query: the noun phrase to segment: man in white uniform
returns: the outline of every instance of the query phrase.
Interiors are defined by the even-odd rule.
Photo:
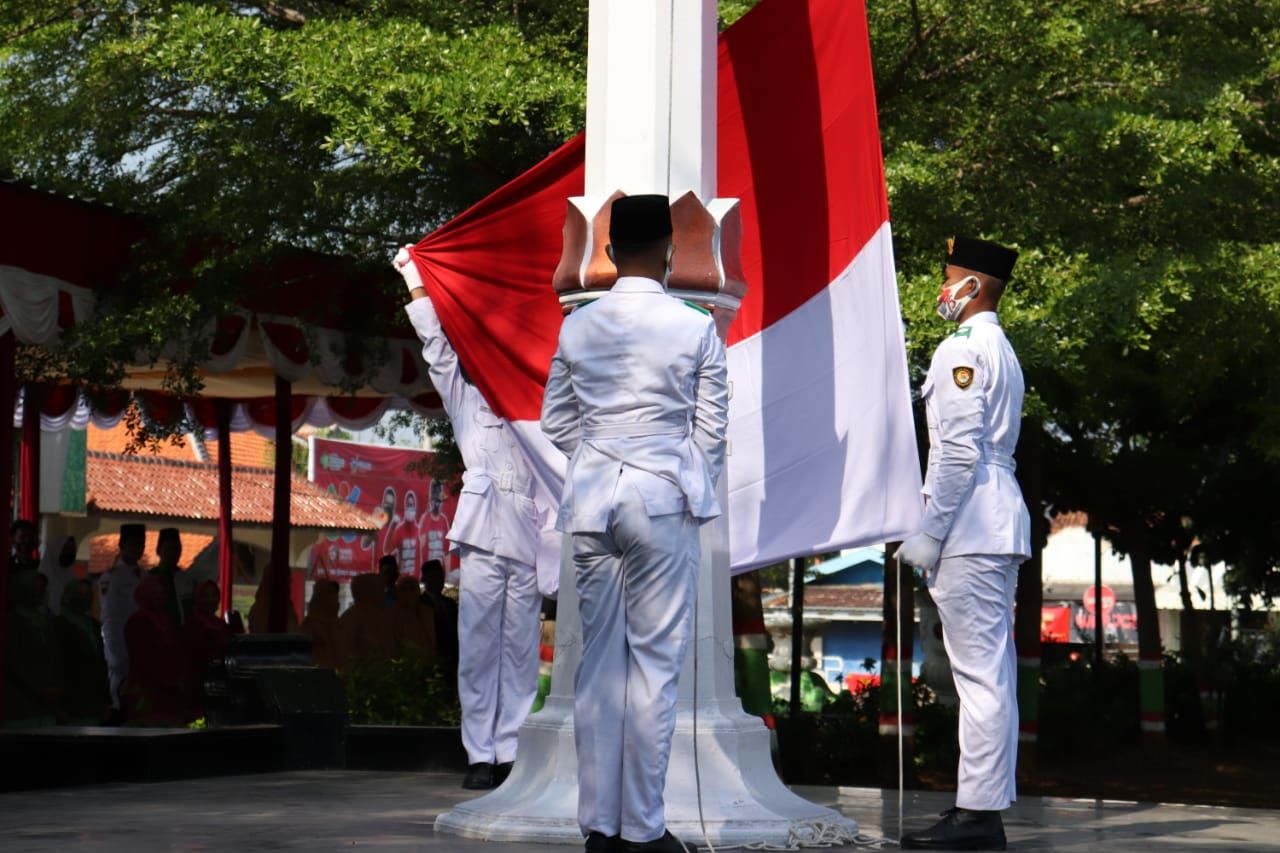
[[[119,556],[115,565],[99,577],[101,629],[108,672],[112,707],[118,711],[120,707],[120,688],[129,670],[128,652],[124,634],[125,624],[138,608],[134,595],[145,573],[138,563],[145,549],[145,524],[121,524],[118,545]]]
[[[1018,255],[1015,251],[987,241],[957,237],[949,242],[937,312],[960,326],[937,347],[922,391],[931,443],[924,489],[926,504],[921,530],[901,544],[897,559],[928,572],[927,583],[937,606],[960,700],[960,759],[956,805],[932,828],[903,836],[904,849],[1005,849],[1006,842],[1000,812],[1016,800],[1015,775],[1018,723],[1016,696],[1016,654],[1013,639],[1013,606],[1018,566],[1030,555],[1029,517],[1014,471],[1013,453],[1019,436],[1024,384],[1018,360],[999,324],[996,309]]]
[[[477,388],[466,379],[408,252],[401,250],[395,264],[405,278],[413,301],[405,309],[424,347],[423,356],[452,426],[466,469],[461,493],[448,539],[461,553],[458,622],[458,691],[462,712],[462,739],[470,763],[462,787],[486,790],[504,782],[516,757],[518,729],[530,710],[537,691],[541,598],[535,569],[543,520],[535,502],[536,481],[505,420],[494,413]]]
[[[721,513],[714,491],[724,463],[728,396],[724,349],[709,315],[665,294],[672,250],[669,204],[665,195],[620,198],[612,204],[609,251],[619,273],[615,286],[595,302],[574,311],[563,323],[544,396],[542,430],[570,459],[558,521],[560,530],[571,533],[583,635],[582,656],[575,680],[575,731],[579,770],[579,820],[589,850],[681,851],[683,847],[665,828],[663,792],[675,717],[677,681],[688,642],[700,552],[699,524]]]

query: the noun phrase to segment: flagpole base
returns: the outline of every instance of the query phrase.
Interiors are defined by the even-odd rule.
[[[790,791],[778,778],[771,761],[769,733],[758,718],[744,714],[735,702],[708,702],[697,708],[696,727],[693,703],[679,703],[665,794],[667,828],[689,844],[740,845],[759,843],[776,845],[855,838],[859,825],[835,811],[809,802]],[[543,711],[530,716],[520,731],[519,758],[506,784],[439,816],[435,823],[436,831],[478,840],[581,844],[584,839],[577,823],[577,767],[570,702],[550,699]]]

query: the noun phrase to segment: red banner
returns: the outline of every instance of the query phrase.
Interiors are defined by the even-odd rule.
[[[381,527],[376,533],[323,535],[312,548],[309,572],[312,579],[327,578],[344,581],[358,574],[377,570],[378,560],[387,553],[396,556],[402,574],[419,577],[422,563],[430,559],[441,559],[449,569],[447,534],[457,503],[444,482],[417,473],[409,467],[432,457],[430,452],[382,447],[318,438],[312,442],[311,480],[331,493],[369,512]]]

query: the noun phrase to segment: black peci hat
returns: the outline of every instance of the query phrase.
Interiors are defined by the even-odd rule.
[[[961,267],[991,276],[1002,281],[1007,281],[1018,258],[1018,252],[993,242],[969,237],[956,236],[947,240],[947,253],[943,265],[952,265]]]
[[[673,232],[668,197],[664,195],[635,195],[616,199],[611,206],[609,236],[611,244],[629,246],[642,246],[670,236]]]
[[[167,541],[171,541],[180,542],[180,533],[178,528],[174,527],[167,527],[159,530],[157,542],[157,546],[163,544]]]
[[[146,531],[146,525],[138,523],[126,523],[120,525],[119,536],[119,540],[122,544],[127,541],[144,538]]]

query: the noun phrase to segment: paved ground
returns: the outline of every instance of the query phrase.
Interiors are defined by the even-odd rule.
[[[547,853],[561,848],[532,844],[491,844],[435,834],[433,818],[466,796],[453,775],[332,771],[215,778],[143,785],[108,785],[0,795],[0,851],[275,851],[279,850],[474,851],[492,849],[512,853]],[[1023,799],[1005,818],[1011,849],[1074,851],[1280,851],[1280,811],[1047,798]],[[858,821],[865,835],[897,834],[896,793],[864,788],[801,788],[797,791],[814,801],[835,807]],[[952,804],[947,794],[908,793],[906,807],[908,830],[930,823],[933,814]]]

